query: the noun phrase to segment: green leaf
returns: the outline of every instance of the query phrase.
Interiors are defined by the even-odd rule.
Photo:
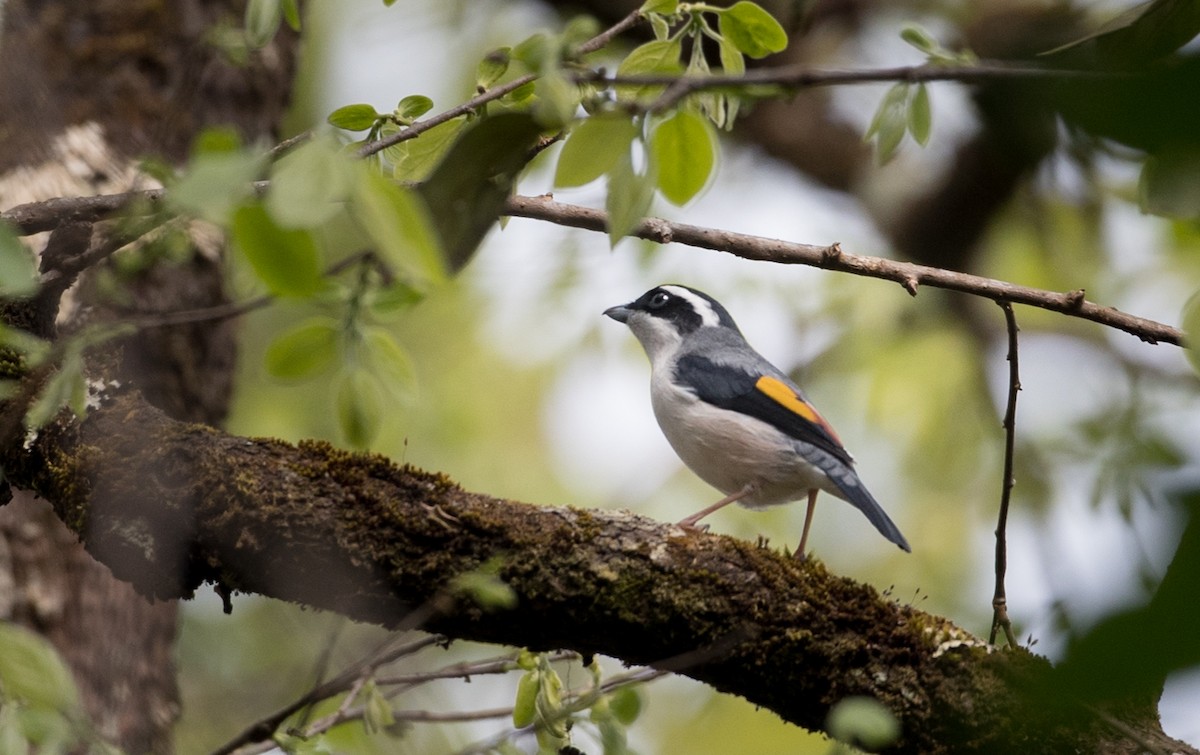
[[[570,133],[559,156],[554,181],[555,187],[575,187],[587,184],[608,172],[620,157],[628,153],[631,143],[637,132],[637,127],[628,115],[621,114],[602,114],[588,118],[577,125]]]
[[[282,158],[273,166],[270,187],[265,202],[267,210],[278,224],[286,228],[312,228],[326,223],[342,209],[341,203],[349,198],[354,185],[355,170],[359,166],[343,153],[332,137],[325,135],[312,140]]]
[[[610,245],[615,247],[618,242],[633,230],[648,212],[654,196],[655,182],[651,172],[640,175],[634,172],[630,155],[624,155],[608,174],[606,205],[608,217],[608,230]]]
[[[240,208],[235,215],[231,229],[233,242],[245,256],[257,276],[274,296],[310,297],[322,283],[320,256],[314,239],[307,230],[288,230],[277,225],[260,204],[256,203]]]
[[[662,15],[652,14],[649,18],[654,36],[656,40],[663,41],[668,39],[670,35],[670,24]]]
[[[1188,300],[1183,309],[1181,325],[1185,333],[1186,346],[1184,353],[1195,371],[1200,375],[1200,291],[1196,291]]]
[[[654,40],[641,45],[630,52],[617,68],[617,76],[628,76],[661,74],[672,75],[682,73],[681,56],[682,52],[681,43],[677,40]],[[618,99],[625,100],[647,98],[658,96],[665,87],[661,85],[647,85],[634,87],[624,86],[618,88]]]
[[[264,363],[268,373],[277,378],[288,380],[307,378],[332,365],[337,357],[340,334],[336,321],[330,318],[314,318],[281,335],[270,344],[265,353]]]
[[[32,252],[23,245],[17,235],[4,223],[0,223],[0,297],[19,297],[31,294],[38,289],[37,272]]]
[[[868,140],[875,139],[877,159],[881,165],[888,162],[894,155],[908,128],[908,110],[907,106],[909,87],[908,83],[901,82],[892,86],[885,95],[864,137]]]
[[[932,120],[931,108],[927,88],[924,83],[918,83],[909,102],[907,124],[908,131],[919,145],[923,146],[927,144],[931,132]]]
[[[408,123],[418,118],[433,108],[434,104],[432,99],[423,95],[410,95],[401,99],[394,112],[397,119],[404,123]]]
[[[27,709],[42,709],[72,716],[80,712],[80,698],[72,675],[55,650],[47,641],[30,631],[14,624],[0,621],[0,687],[6,700],[18,701]]]
[[[364,685],[360,697],[365,698],[363,723],[368,733],[374,733],[386,730],[396,723],[395,715],[390,703],[372,679]]]
[[[715,134],[707,121],[691,111],[680,110],[656,126],[651,135],[649,146],[649,154],[656,171],[658,188],[666,199],[677,205],[684,205],[704,188],[713,172],[717,147]]]
[[[258,178],[265,162],[265,155],[237,149],[229,149],[219,134],[208,132],[208,144],[219,143],[219,149],[211,151],[198,145],[182,178],[169,188],[167,202],[173,209],[222,226],[226,225],[235,208],[254,193],[253,181]]]
[[[376,317],[386,319],[410,307],[423,299],[420,291],[401,282],[396,282],[386,287],[380,288],[372,288],[365,293],[364,303]]]
[[[901,39],[919,51],[928,55],[933,54],[940,50],[940,46],[928,32],[920,26],[913,24],[906,24],[902,29],[900,33]]]
[[[415,394],[416,373],[410,356],[389,331],[380,327],[365,328],[364,337],[369,364],[391,394],[401,399],[409,399]]]
[[[616,689],[609,696],[609,708],[615,718],[621,723],[627,726],[633,724],[640,715],[643,707],[642,694],[638,688],[633,686],[624,686]]]
[[[894,715],[881,703],[874,698],[858,696],[844,698],[832,707],[827,717],[827,728],[830,735],[843,742],[861,746],[870,751],[874,751],[884,748],[897,740],[900,734],[900,725]]]
[[[1164,150],[1147,158],[1140,175],[1138,189],[1139,204],[1142,211],[1150,214],[1181,219],[1200,219],[1200,150],[1181,148]]]
[[[425,180],[450,147],[467,122],[465,118],[456,118],[431,128],[414,137],[386,149],[384,153],[393,166],[393,176],[396,180],[417,183]]]
[[[282,0],[282,10],[284,19],[292,30],[298,32],[301,30],[301,16],[298,3],[298,0]]]
[[[669,15],[675,13],[678,8],[679,0],[646,0],[638,11],[643,15],[652,14],[650,13]]]
[[[486,611],[501,610],[511,610],[518,605],[518,597],[513,588],[496,575],[485,570],[478,570],[458,575],[452,582],[452,589],[457,593],[475,602],[478,606]]]
[[[365,447],[375,438],[382,423],[383,400],[382,391],[376,378],[364,369],[352,369],[342,373],[337,383],[335,399],[336,411],[340,429],[347,442],[351,445],[360,448]]]
[[[756,3],[746,0],[742,0],[719,14],[719,29],[722,36],[728,39],[742,52],[754,58],[761,58],[773,53],[779,52],[786,48],[788,41],[786,32],[776,19]]]
[[[274,37],[282,21],[282,8],[279,0],[249,0],[246,6],[244,22],[246,43],[252,48],[262,48]]]
[[[65,355],[57,369],[45,383],[37,397],[26,412],[24,419],[25,425],[29,429],[41,428],[53,420],[60,410],[69,405],[74,409],[82,403],[79,398],[81,391],[86,395],[86,385],[83,374],[83,363],[81,355],[78,350],[71,350]]]
[[[354,192],[353,205],[354,214],[375,244],[379,253],[389,266],[402,273],[410,283],[419,284],[440,282],[446,278],[442,254],[429,214],[420,197],[412,190],[401,186],[381,175],[370,166],[362,165]]]
[[[360,131],[370,129],[381,115],[370,104],[352,104],[338,108],[327,117],[327,122],[335,127],[351,131]]]
[[[476,86],[481,89],[486,90],[500,80],[508,70],[511,57],[511,47],[501,47],[487,54],[479,63],[476,70]]]
[[[456,271],[466,264],[498,217],[542,130],[531,114],[519,112],[503,112],[477,121],[459,137],[427,179],[419,185],[418,191],[425,201],[444,249],[449,268]]]
[[[545,70],[534,84],[536,99],[532,111],[539,125],[547,129],[560,130],[574,117],[579,103],[579,92],[576,86],[567,79],[559,69]]]
[[[512,717],[512,723],[515,728],[525,728],[533,723],[536,713],[536,700],[540,687],[539,672],[534,668],[523,674],[518,682],[517,692],[514,703]]]

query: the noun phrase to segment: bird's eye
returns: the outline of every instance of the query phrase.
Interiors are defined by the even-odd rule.
[[[652,296],[647,305],[650,309],[658,309],[664,307],[670,300],[670,296],[663,292],[659,292]]]

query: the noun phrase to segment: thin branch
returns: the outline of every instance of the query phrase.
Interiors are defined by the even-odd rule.
[[[1005,433],[1005,453],[1002,488],[996,535],[995,566],[995,586],[992,604],[994,612],[989,638],[989,644],[995,644],[998,630],[1002,627],[1009,647],[1017,647],[1007,609],[1005,582],[1007,563],[1006,528],[1012,489],[1015,482],[1013,474],[1015,443],[1015,424],[1018,392],[1021,390],[1018,359],[1018,328],[1011,302],[1001,299],[998,303],[1004,312],[1007,334],[1009,373],[1007,404],[1003,422]]]
[[[746,92],[747,88],[773,88],[791,91],[807,88],[874,83],[951,81],[962,84],[974,84],[993,80],[1037,79],[1080,80],[1124,78],[1130,75],[1121,72],[1062,69],[1008,64],[1002,61],[985,61],[975,65],[954,66],[929,64],[873,69],[814,69],[803,64],[753,69],[743,74],[698,76],[658,75],[610,76],[600,73],[581,73],[579,80],[612,87],[662,85],[668,88],[645,109],[651,112],[661,112],[674,106],[682,99],[697,92],[718,89]]]
[[[396,133],[387,136],[361,146],[357,154],[361,157],[367,157],[377,153],[388,147],[416,137],[422,133],[451,120],[474,112],[480,107],[488,103],[499,99],[521,87],[534,81],[539,77],[537,73],[530,73],[480,93],[463,103],[424,120],[415,122]],[[640,11],[633,11],[615,24],[584,43],[577,48],[577,54],[586,54],[601,49],[616,36],[637,24],[641,18]]]
[[[958,291],[994,300],[1033,306],[1088,320],[1127,332],[1149,343],[1184,345],[1184,334],[1180,329],[1087,301],[1083,289],[1063,293],[1027,287],[1003,281],[934,267],[848,253],[836,242],[828,246],[797,243],[668,221],[658,218],[646,218],[631,232],[632,236],[664,244],[672,242],[729,253],[746,259],[786,264],[800,264],[897,282],[915,297],[921,285]],[[548,197],[514,196],[507,202],[506,214],[552,222],[560,225],[601,232],[607,229],[607,214],[600,210],[558,202]]]
[[[429,635],[391,650],[378,652],[367,658],[353,664],[331,679],[314,687],[307,693],[273,713],[263,717],[244,728],[242,732],[212,752],[212,755],[228,755],[247,745],[270,741],[280,725],[298,711],[314,703],[345,691],[357,683],[368,671],[405,656],[413,654],[432,645],[447,642],[446,638],[439,635]]]

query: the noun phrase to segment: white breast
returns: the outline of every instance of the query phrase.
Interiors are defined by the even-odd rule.
[[[744,505],[754,508],[785,503],[802,498],[810,489],[821,488],[842,497],[823,472],[802,459],[797,453],[795,441],[765,422],[703,402],[690,393],[676,388],[668,378],[669,370],[653,369],[651,383],[652,404],[659,425],[673,448],[687,466],[702,479],[726,495],[736,492],[753,483],[758,490],[740,501]]]

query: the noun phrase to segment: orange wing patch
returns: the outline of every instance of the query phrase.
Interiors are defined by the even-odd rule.
[[[820,416],[812,406],[797,395],[795,391],[783,382],[775,378],[764,375],[757,380],[755,384],[756,389],[776,402],[794,413],[819,426],[836,442],[841,445],[840,439],[829,423]]]

